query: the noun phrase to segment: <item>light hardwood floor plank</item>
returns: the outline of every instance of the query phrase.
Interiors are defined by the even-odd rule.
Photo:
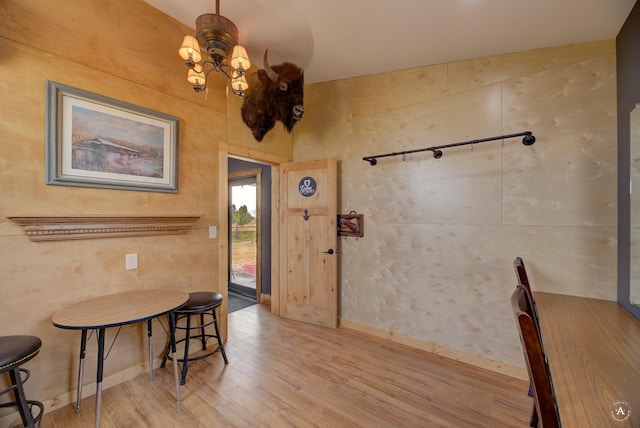
[[[527,382],[459,363],[443,357],[348,329],[330,329],[278,318],[260,304],[229,314],[229,338],[225,347],[231,364],[225,366],[220,355],[199,361],[189,368],[186,385],[181,387],[182,404],[175,404],[172,366],[155,370],[155,380],[150,382],[146,374],[103,391],[102,428],[142,427],[305,427],[506,427],[527,426],[532,403],[527,394]],[[79,415],[71,405],[46,414],[42,426],[56,428],[93,427],[94,396],[84,399]]]

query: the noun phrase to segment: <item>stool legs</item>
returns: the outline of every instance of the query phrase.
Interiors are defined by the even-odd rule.
[[[24,427],[33,428],[40,425],[40,423],[44,408],[43,404],[34,400],[27,400],[24,390],[23,384],[30,376],[29,370],[19,367],[15,367],[9,370],[8,370],[12,385],[8,388],[2,391],[0,395],[12,391],[14,397],[14,401],[0,404],[0,407],[4,407],[17,406]],[[37,415],[34,419],[31,409],[32,406],[36,406],[40,409]],[[25,373],[25,377],[23,380],[21,373]]]
[[[191,313],[186,316],[186,337],[184,341],[185,342],[184,355],[182,362],[181,385],[184,385],[186,381],[186,377],[188,366],[188,360],[190,339],[191,325]],[[204,327],[201,327],[202,331],[204,331]],[[204,350],[204,343],[203,348]]]
[[[15,399],[23,424],[27,427],[33,427],[34,423],[32,415],[26,398],[24,393],[23,384],[20,372],[20,369],[17,367],[9,371],[12,384],[15,385],[15,389],[13,391]]]
[[[0,364],[0,374],[8,373],[10,378],[11,384],[4,389],[0,391],[0,396],[7,394],[13,395],[13,400],[6,401],[0,402],[0,408],[13,408],[17,407],[24,427],[33,428],[40,426],[44,410],[44,404],[35,400],[28,400],[26,397],[23,384],[30,378],[30,371],[26,368],[19,366],[34,358],[39,353],[41,345],[41,339],[35,336],[23,335],[13,335],[11,336],[0,336],[0,348],[2,351],[2,356]],[[34,417],[34,407],[38,409]]]
[[[223,342],[220,334],[218,322],[216,314],[215,307],[212,311],[214,325],[217,339],[219,348],[224,360],[225,364],[228,364],[228,359],[225,351]]]
[[[161,367],[165,367],[167,359],[172,359],[176,358],[178,362],[182,363],[180,385],[186,384],[186,377],[189,365],[193,362],[211,355],[217,352],[221,352],[225,364],[228,364],[228,360],[221,335],[216,312],[216,308],[211,308],[212,321],[205,324],[204,314],[209,314],[208,311],[199,313],[190,313],[174,314],[174,324],[170,331],[170,343],[175,340],[175,343],[184,342],[184,353],[182,358],[177,358],[174,353],[170,356],[171,351],[170,344],[165,350]],[[203,351],[207,350],[207,339],[216,336],[218,347],[212,351],[206,354],[189,358],[190,343],[192,339],[197,339],[201,342]],[[176,329],[181,329],[185,330],[185,337],[179,340],[175,339]],[[213,324],[215,331],[215,335],[205,333],[205,326]],[[199,316],[200,325],[192,325],[192,316]],[[179,319],[185,319],[187,324],[183,327],[178,327],[177,323]],[[191,329],[199,329],[199,332],[192,336]]]
[[[202,350],[206,350],[206,342],[205,331],[204,324],[205,326],[204,318],[204,314],[200,314],[200,335],[202,346]],[[215,308],[213,311],[215,315]],[[217,330],[216,333],[217,335]]]

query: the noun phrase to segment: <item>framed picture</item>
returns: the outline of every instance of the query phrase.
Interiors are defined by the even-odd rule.
[[[338,214],[338,236],[349,237],[354,237],[358,238],[364,236],[364,215],[358,213],[352,210],[349,214]]]
[[[173,116],[130,104],[47,80],[47,123],[46,184],[130,190],[178,193],[178,131],[179,119]]]

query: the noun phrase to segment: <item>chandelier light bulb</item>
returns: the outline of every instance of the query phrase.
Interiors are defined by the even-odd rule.
[[[237,70],[238,69],[248,70],[251,65],[248,55],[244,47],[240,45],[236,45],[233,49],[231,62],[230,63],[231,67]]]
[[[232,80],[232,88],[237,92],[243,92],[247,90],[248,88],[248,84],[246,79],[244,75],[240,75]]]
[[[194,37],[190,35],[186,35],[180,47],[178,52],[181,58],[187,63],[191,63],[193,64],[201,62],[202,57],[200,49],[198,42]]]
[[[206,79],[206,78],[203,72],[198,72],[194,69],[190,69],[188,73],[188,75],[187,80],[194,85],[203,86],[205,85]]]

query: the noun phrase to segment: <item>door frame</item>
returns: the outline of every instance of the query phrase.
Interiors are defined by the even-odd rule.
[[[272,239],[279,236],[279,175],[281,163],[291,162],[290,159],[265,153],[257,152],[243,147],[227,145],[221,146],[218,157],[219,175],[218,185],[219,205],[218,264],[218,287],[224,297],[223,312],[222,317],[226,320],[228,313],[228,291],[229,273],[227,267],[229,263],[229,251],[230,247],[228,239],[229,233],[228,206],[229,197],[228,182],[228,159],[231,157],[251,162],[268,165],[272,168],[271,192],[272,196],[271,209],[272,213],[271,226],[272,237],[271,242],[271,296],[270,305],[272,313],[279,315],[279,279],[280,275],[279,266],[279,239]],[[224,322],[223,335],[226,336],[228,323]]]

